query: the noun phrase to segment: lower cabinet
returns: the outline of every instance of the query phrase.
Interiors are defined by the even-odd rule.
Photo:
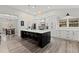
[[[63,39],[75,41],[79,41],[79,31],[74,31],[76,30],[72,31],[74,30],[70,31],[72,30],[55,30],[53,35],[53,31],[52,33],[52,36],[55,37]]]
[[[41,47],[44,47],[46,45],[50,42],[50,32],[45,33],[41,34],[40,35],[38,39],[40,48]],[[39,40],[39,38],[40,38],[40,39]]]
[[[74,32],[74,36],[73,40],[78,41],[79,41],[79,31],[75,31],[77,32]]]
[[[57,37],[57,31],[55,30],[51,30],[51,37]]]
[[[38,41],[38,45],[42,48],[48,44],[49,42],[50,44],[51,34],[50,32],[40,33],[31,32],[25,31],[21,31],[21,36],[23,39],[28,38],[30,38],[34,40]]]
[[[70,40],[74,40],[73,39],[74,34],[73,33],[75,32],[71,31],[66,31],[65,35],[66,37],[66,39]]]

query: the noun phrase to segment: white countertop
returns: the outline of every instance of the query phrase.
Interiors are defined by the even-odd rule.
[[[50,30],[35,30],[27,29],[29,30],[25,29],[22,29],[22,31],[26,31],[30,32],[41,33],[50,32]]]

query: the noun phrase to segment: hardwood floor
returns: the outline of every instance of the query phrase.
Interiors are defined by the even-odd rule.
[[[28,39],[28,38],[25,40],[17,36],[4,36],[6,35],[2,36],[1,40],[0,49],[0,53],[78,53],[79,51],[79,42],[72,41],[61,39],[55,38],[51,38],[51,42],[46,46],[43,48],[38,47],[37,44],[39,44],[35,41],[31,39]]]

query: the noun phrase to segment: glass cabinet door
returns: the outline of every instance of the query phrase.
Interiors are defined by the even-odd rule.
[[[74,19],[69,19],[69,27],[79,27],[79,18],[72,18]]]
[[[79,18],[69,18],[71,19],[67,19],[59,20],[59,27],[79,27]],[[67,22],[67,20],[68,20],[68,21]]]
[[[65,20],[59,20],[59,27],[67,27],[67,20],[63,19]]]

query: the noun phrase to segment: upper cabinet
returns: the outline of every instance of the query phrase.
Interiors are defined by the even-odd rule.
[[[65,20],[60,20],[59,23],[59,27],[67,27],[67,20],[63,19]]]
[[[68,16],[66,16],[66,17],[58,21],[59,25],[57,26],[62,27],[79,27],[79,18]]]
[[[79,27],[79,18],[72,18],[74,19],[69,19],[69,27]]]

